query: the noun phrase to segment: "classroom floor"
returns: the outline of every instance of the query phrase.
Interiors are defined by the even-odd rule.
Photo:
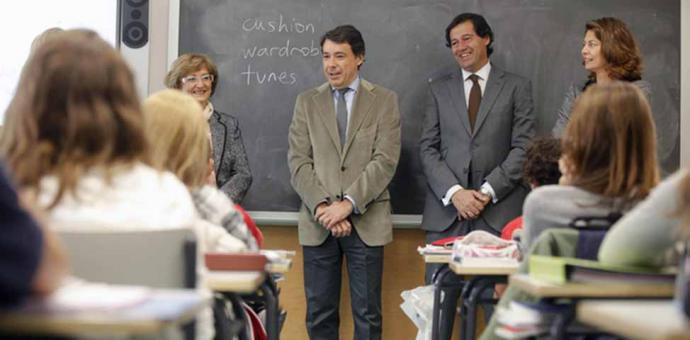
[[[384,248],[384,266],[382,299],[383,309],[383,339],[415,339],[418,330],[400,308],[401,301],[400,292],[422,285],[424,278],[424,265],[423,258],[417,253],[416,248],[424,242],[424,231],[417,229],[394,229],[394,241]],[[288,340],[308,340],[304,321],[306,310],[303,286],[303,276],[302,253],[299,244],[296,226],[282,226],[266,227],[262,226],[261,229],[265,237],[265,249],[281,249],[296,250],[296,255],[291,269],[287,274],[285,279],[278,284],[281,290],[280,299],[281,307],[288,312],[286,322],[281,333],[281,338]],[[353,339],[353,324],[350,308],[349,291],[347,283],[347,274],[344,269],[340,314],[340,339]],[[480,310],[477,320],[476,336],[480,335],[484,327],[484,319],[483,314]],[[452,339],[458,338],[458,330],[459,320],[456,318]]]
[[[403,290],[410,289],[423,284],[424,274],[424,263],[422,258],[416,251],[417,246],[424,242],[424,231],[417,229],[394,229],[394,242],[385,247],[384,251],[383,300],[383,339],[415,339],[418,330],[403,313],[399,306],[402,302],[400,294]],[[286,274],[286,279],[278,284],[281,290],[280,299],[281,307],[287,311],[287,319],[281,334],[281,339],[294,340],[308,339],[304,321],[306,311],[303,284],[302,253],[299,245],[296,226],[278,226],[274,227],[261,227],[266,239],[264,248],[271,249],[288,249],[297,251],[291,270]],[[340,339],[353,339],[353,324],[350,309],[349,293],[345,271],[341,299],[341,309]]]

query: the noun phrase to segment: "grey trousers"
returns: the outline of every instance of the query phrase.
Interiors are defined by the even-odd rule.
[[[307,302],[306,325],[310,340],[337,340],[339,336],[339,306],[341,287],[341,270],[343,259],[346,258],[350,289],[350,295],[354,325],[354,340],[381,339],[382,329],[382,318],[381,295],[383,263],[383,246],[370,247],[363,242],[353,228],[352,233],[348,236],[340,238],[328,237],[324,243],[318,246],[303,246],[304,264],[304,285]]]

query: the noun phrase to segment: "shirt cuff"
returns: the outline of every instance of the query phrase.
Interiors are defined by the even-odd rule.
[[[451,204],[451,200],[453,195],[458,191],[463,189],[459,184],[455,184],[449,189],[448,190],[445,196],[441,200],[444,206],[447,206]]]
[[[358,211],[356,203],[355,201],[351,196],[347,195],[345,195],[344,198],[350,201],[353,207],[353,213],[356,214],[360,214],[359,209]]]
[[[314,206],[314,209],[313,214],[315,218],[316,216],[316,206],[317,208],[320,204],[325,203],[328,205],[330,204],[330,200],[327,198],[325,198],[320,201]]]
[[[487,182],[486,181],[481,185],[480,190],[481,193],[489,195],[492,199],[492,203],[494,203],[494,204],[498,202],[495,192],[491,185]]]

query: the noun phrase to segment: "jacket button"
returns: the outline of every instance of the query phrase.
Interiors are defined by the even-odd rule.
[[[340,195],[336,195],[336,199],[340,200],[341,198],[341,196]]]
[[[344,167],[343,165],[340,169],[342,170],[340,171],[345,171],[346,169],[345,165]]]

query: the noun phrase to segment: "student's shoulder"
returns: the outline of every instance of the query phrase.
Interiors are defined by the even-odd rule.
[[[566,185],[546,185],[535,188],[527,196],[525,202],[525,208],[529,204],[543,207],[544,206],[549,206],[561,204],[565,200],[572,200],[580,198],[593,196],[593,194],[574,186]]]

